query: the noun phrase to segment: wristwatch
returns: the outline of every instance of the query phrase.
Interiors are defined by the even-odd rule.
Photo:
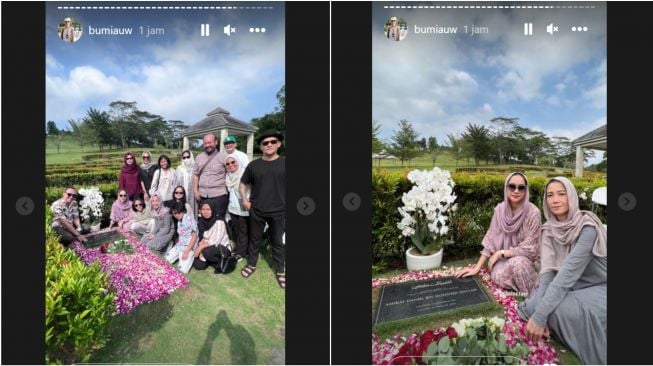
[[[505,251],[503,249],[499,252],[501,253],[501,257],[505,259]]]

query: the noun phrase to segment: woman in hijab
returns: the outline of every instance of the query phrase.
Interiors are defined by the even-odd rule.
[[[116,199],[112,205],[110,217],[110,221],[109,230],[115,226],[116,226],[116,230],[129,231],[129,222],[131,218],[132,202],[128,198],[128,194],[126,190],[120,188],[118,195]]]
[[[535,284],[537,276],[535,265],[539,257],[539,237],[541,222],[541,215],[539,209],[529,201],[528,180],[522,173],[511,173],[504,182],[504,201],[496,206],[489,229],[482,242],[483,248],[480,259],[474,267],[460,270],[455,277],[464,277],[476,275],[487,260],[493,282],[503,288],[515,290],[526,295],[531,291]]]
[[[139,167],[135,160],[135,155],[128,151],[124,156],[124,164],[121,169],[118,188],[126,191],[129,196],[129,199],[133,201],[136,196],[143,193],[141,183],[140,172]]]
[[[240,164],[235,154],[229,154],[225,160],[225,164],[227,172],[226,180],[226,184],[229,194],[229,202],[228,211],[230,216],[234,234],[236,235],[236,254],[239,259],[247,256],[248,238],[248,225],[249,211],[243,206],[239,187],[241,178],[244,172],[244,168],[240,166]]]
[[[543,204],[546,222],[542,225],[541,240],[541,268],[536,287],[531,295],[518,308],[518,315],[527,322],[526,336],[536,342],[543,337],[548,337],[551,331],[575,352],[584,364],[606,364],[607,357],[607,233],[599,218],[591,212],[579,210],[578,196],[575,187],[567,178],[557,177],[550,180],[545,187],[546,193]]]
[[[198,237],[200,241],[198,246],[194,250],[195,259],[193,265],[196,270],[203,270],[210,266],[215,267],[215,273],[221,273],[218,266],[219,263],[223,257],[229,257],[231,254],[231,244],[228,236],[224,219],[213,214],[210,204],[205,202],[200,205],[200,217],[198,221]]]
[[[155,172],[158,168],[158,166],[152,162],[151,153],[148,151],[143,151],[142,156],[142,163],[139,172],[141,180],[141,187],[144,193],[144,197],[147,202],[150,198],[148,194],[151,187],[153,176]]]
[[[176,184],[175,168],[172,168],[170,159],[165,155],[161,155],[158,160],[158,164],[159,168],[155,172],[152,180],[152,184],[149,192],[150,196],[157,192],[162,200],[166,201],[173,198],[173,190]]]
[[[188,150],[184,150],[182,153],[182,162],[176,170],[176,183],[184,187],[185,192],[189,192],[191,197],[194,197],[194,194],[190,194],[193,192],[193,176],[192,172],[194,164],[194,155]],[[195,199],[186,200],[190,207],[189,213],[191,211],[196,218],[197,216],[197,210],[196,203]]]
[[[154,229],[149,234],[145,234],[140,241],[151,249],[164,252],[172,240],[176,230],[174,225],[172,216],[169,212],[168,208],[164,207],[158,194],[154,194],[150,199],[150,213],[155,222],[154,225]]]

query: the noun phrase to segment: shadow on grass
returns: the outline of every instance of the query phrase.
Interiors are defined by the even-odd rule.
[[[226,312],[222,309],[217,315],[215,321],[209,326],[205,340],[197,359],[196,364],[211,364],[213,345],[215,339],[222,329],[224,330],[230,342],[231,364],[256,364],[256,353],[254,340],[246,329],[241,325],[234,325],[230,320]]]
[[[168,320],[172,315],[173,306],[170,302],[170,297],[166,296],[165,298],[148,304],[142,305],[131,313],[115,316],[111,321],[109,325],[108,332],[110,339],[107,346],[97,351],[92,357],[91,362],[105,363],[124,362],[135,358],[142,350],[150,347],[152,342],[155,342],[154,335]]]

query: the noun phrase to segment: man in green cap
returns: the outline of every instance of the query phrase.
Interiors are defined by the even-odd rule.
[[[235,137],[230,135],[223,140],[223,144],[225,148],[226,153],[235,155],[236,159],[238,160],[239,166],[245,169],[249,163],[248,155],[238,150],[237,149],[237,141]]]

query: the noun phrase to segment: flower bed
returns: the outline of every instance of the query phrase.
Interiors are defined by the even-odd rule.
[[[558,361],[555,349],[544,339],[536,343],[528,340],[525,334],[526,323],[517,315],[517,307],[518,303],[514,296],[499,288],[493,283],[489,274],[484,267],[479,274],[496,299],[505,308],[505,323],[502,328],[502,333],[508,345],[514,345],[518,339],[528,346],[529,352],[524,361],[530,364],[556,364]],[[440,327],[440,329],[428,329],[420,334],[414,333],[406,337],[397,334],[393,339],[381,340],[376,335],[372,333],[372,364],[399,364],[405,362],[405,357],[401,357],[400,350],[405,353],[407,348],[420,350],[424,348],[419,341],[424,339],[425,335],[440,334],[446,333],[448,331]],[[395,283],[444,277],[453,275],[457,269],[451,268],[446,270],[423,272],[409,272],[385,279],[372,279],[372,288]]]
[[[144,245],[140,245],[134,236],[128,234],[128,242],[134,246],[134,254],[129,254],[122,252],[111,254],[103,254],[100,248],[87,248],[78,242],[74,242],[71,247],[87,266],[99,261],[103,271],[109,275],[109,281],[115,292],[116,296],[114,303],[116,307],[115,315],[122,314],[130,312],[142,304],[159,300],[175,290],[188,284],[189,280],[182,274],[169,265],[166,261],[152,252]]]

